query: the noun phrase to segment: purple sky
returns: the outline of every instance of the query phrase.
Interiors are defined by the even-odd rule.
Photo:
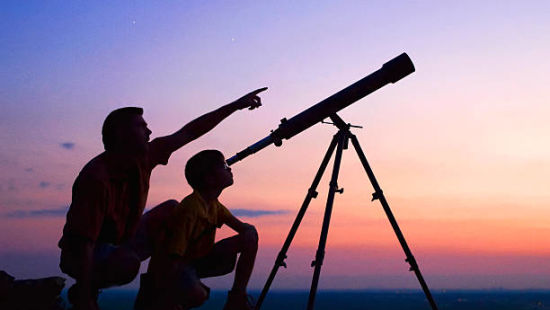
[[[37,277],[58,274],[56,242],[59,238],[73,180],[85,163],[101,151],[100,125],[107,114],[116,107],[142,106],[154,137],[169,134],[192,119],[257,88],[267,86],[261,109],[236,113],[209,134],[174,154],[168,166],[156,169],[152,178],[148,207],[170,198],[180,199],[190,191],[182,175],[186,159],[203,148],[218,148],[229,156],[265,136],[285,117],[290,117],[374,71],[391,58],[407,51],[418,71],[395,84],[385,87],[341,112],[346,121],[366,127],[356,131],[405,234],[430,283],[437,288],[550,288],[550,213],[549,106],[550,1],[238,1],[111,2],[3,1],[0,5],[0,169],[0,267],[18,277]],[[222,201],[261,229],[260,258],[252,282],[256,288],[262,285],[335,129],[318,124],[277,148],[270,147],[234,166],[236,184],[222,195]],[[417,283],[402,262],[404,258],[379,205],[369,203],[371,190],[355,157],[346,153],[341,182],[347,191],[337,198],[327,257],[321,287],[354,288],[416,288]],[[297,259],[278,288],[308,286],[310,264],[317,241],[328,179],[322,182],[323,191],[297,239]]]

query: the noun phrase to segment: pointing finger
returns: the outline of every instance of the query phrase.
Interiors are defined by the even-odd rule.
[[[260,88],[249,93],[248,95],[254,95],[254,96],[268,89],[268,87],[262,87],[264,88]]]

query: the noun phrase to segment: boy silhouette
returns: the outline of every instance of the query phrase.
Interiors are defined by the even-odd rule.
[[[233,285],[228,294],[224,310],[250,310],[254,307],[248,299],[246,288],[252,272],[258,246],[258,236],[255,227],[236,218],[218,199],[223,190],[233,184],[233,175],[226,163],[223,154],[216,150],[203,150],[189,159],[185,168],[185,176],[193,191],[174,208],[165,228],[165,235],[152,255],[147,274],[142,275],[140,292],[136,301],[136,309],[187,309],[201,305],[209,297],[209,289],[199,279],[224,275],[236,270]],[[235,230],[238,234],[215,243],[216,228],[220,228],[224,224]]]

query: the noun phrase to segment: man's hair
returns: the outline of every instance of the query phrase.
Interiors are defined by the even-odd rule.
[[[210,173],[215,169],[216,165],[224,161],[224,156],[220,151],[216,150],[203,150],[190,158],[187,162],[185,168],[185,176],[190,186],[194,189],[202,189],[204,185],[205,176]]]
[[[102,140],[104,145],[104,149],[108,151],[114,149],[114,147],[118,141],[116,141],[116,133],[118,129],[124,126],[127,126],[129,122],[134,116],[139,115],[139,116],[143,115],[143,109],[138,107],[123,107],[125,108],[120,108],[113,111],[107,116],[103,124],[102,129]]]

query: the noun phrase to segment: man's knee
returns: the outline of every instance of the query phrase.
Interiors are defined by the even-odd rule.
[[[114,285],[122,285],[131,282],[138,274],[140,266],[140,260],[137,254],[130,249],[125,247],[116,247],[112,246],[102,249],[94,248],[94,256],[93,271],[94,281],[98,287],[108,287]],[[60,266],[61,270],[78,281],[81,277],[83,258],[69,251],[62,251]],[[108,251],[108,254],[100,253],[102,251]]]
[[[155,247],[163,241],[165,237],[164,235],[167,221],[171,216],[174,209],[179,203],[175,200],[167,200],[145,213],[142,217],[135,236],[132,240],[131,243],[139,257],[141,261],[147,259],[152,253]]]
[[[104,276],[107,281],[112,283],[107,283],[105,284],[117,285],[121,285],[129,283],[138,275],[141,261],[139,257],[132,251],[124,248],[119,248],[113,255],[106,260],[105,265],[101,268],[104,273]]]
[[[193,287],[187,294],[188,300],[184,302],[187,303],[189,307],[198,307],[202,305],[207,300],[209,296],[209,292],[208,291],[204,286],[199,283]]]
[[[146,213],[153,213],[164,212],[164,210],[172,208],[179,204],[179,203],[177,200],[173,199],[169,199],[152,208],[151,210]]]
[[[140,228],[142,232],[150,236],[156,233],[164,226],[166,222],[171,216],[175,207],[178,205],[178,201],[174,200],[167,200],[155,207],[150,210],[143,215],[140,224]]]
[[[174,199],[170,199],[163,202],[157,206],[152,209],[156,209],[157,208],[162,209],[168,207],[168,208],[172,208],[179,204],[180,203],[176,200]]]
[[[134,280],[138,274],[139,272],[141,260],[137,257],[132,257],[130,260],[129,258],[126,264],[125,263],[125,268],[122,268],[121,277],[120,276],[121,283],[119,284],[126,284]]]

